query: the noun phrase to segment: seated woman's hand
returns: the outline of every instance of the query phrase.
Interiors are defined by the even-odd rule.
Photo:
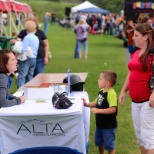
[[[21,103],[25,103],[25,99],[26,100],[25,96],[20,96]]]

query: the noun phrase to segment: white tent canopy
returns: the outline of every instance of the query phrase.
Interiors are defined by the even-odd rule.
[[[74,13],[78,11],[79,10],[89,8],[95,7],[98,8],[96,5],[94,5],[88,1],[86,1],[76,6],[71,8],[71,12]]]

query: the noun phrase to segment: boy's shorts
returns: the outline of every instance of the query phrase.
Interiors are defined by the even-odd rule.
[[[95,145],[98,146],[104,146],[105,150],[110,151],[114,149],[115,149],[115,138],[116,128],[112,129],[102,129],[96,128],[95,133]]]

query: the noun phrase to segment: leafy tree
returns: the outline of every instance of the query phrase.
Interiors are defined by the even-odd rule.
[[[115,1],[111,0],[90,0],[90,2],[100,7],[101,8],[109,10],[110,12],[119,13],[120,13],[120,11],[124,9],[124,0],[113,0]]]

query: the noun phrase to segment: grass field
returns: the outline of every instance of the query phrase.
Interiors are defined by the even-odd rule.
[[[124,49],[122,46],[122,41],[119,39],[113,36],[93,35],[89,35],[89,55],[87,60],[83,59],[74,59],[73,57],[75,45],[75,34],[73,33],[73,29],[69,28],[62,28],[58,24],[55,26],[49,26],[49,30],[47,35],[49,42],[50,46],[50,50],[52,54],[52,58],[50,60],[49,64],[46,66],[45,71],[47,73],[66,73],[69,68],[71,73],[76,72],[88,72],[88,76],[86,80],[85,89],[88,92],[90,101],[93,101],[97,95],[99,89],[98,88],[97,81],[98,77],[102,70],[114,70],[117,74],[118,78],[117,83],[114,88],[119,96],[120,90],[125,79],[127,72],[127,65],[125,53]],[[116,138],[116,154],[139,154],[139,150],[134,133],[133,127],[131,119],[131,113],[130,108],[131,102],[128,96],[124,106],[119,105],[118,114],[117,119],[118,117],[118,128]],[[98,150],[94,144],[94,140],[95,120],[94,115],[91,115],[90,135],[89,146],[89,154],[98,154]],[[17,89],[14,81],[10,92],[15,92]]]

